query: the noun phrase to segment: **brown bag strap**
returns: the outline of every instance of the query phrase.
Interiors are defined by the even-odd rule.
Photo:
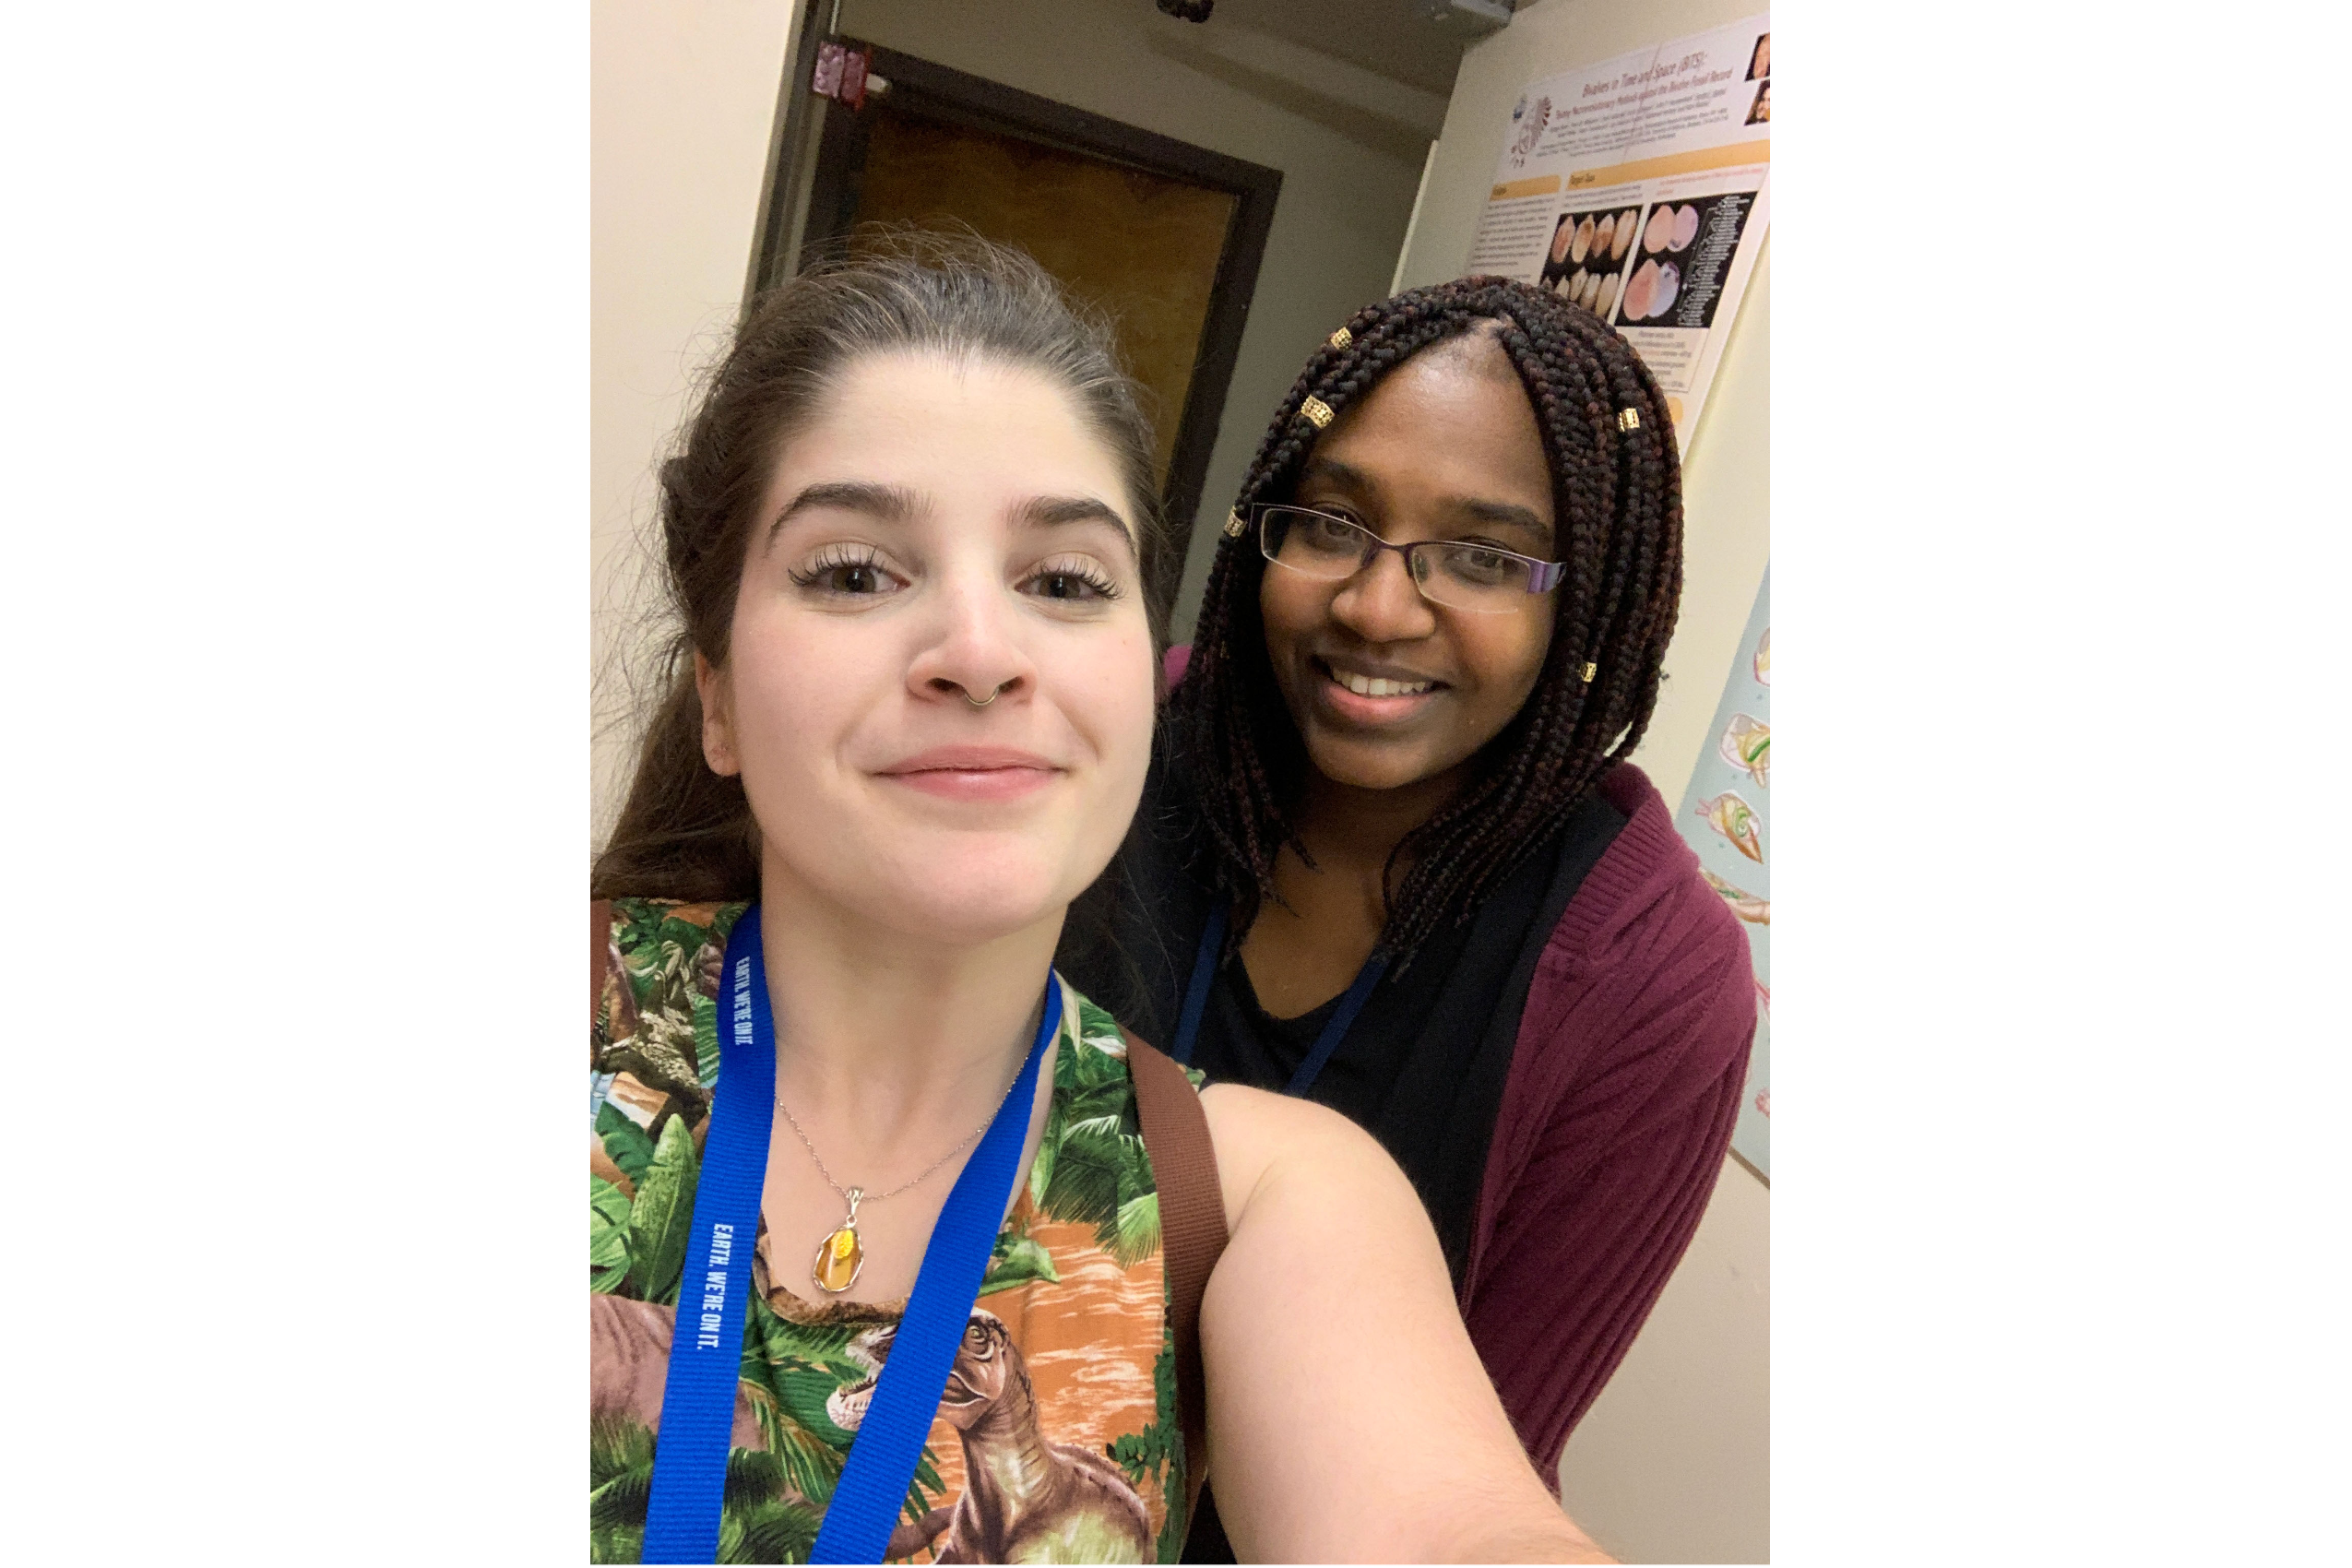
[[[1162,1244],[1175,1348],[1180,1421],[1187,1467],[1188,1517],[1206,1478],[1205,1396],[1199,1339],[1199,1310],[1208,1277],[1229,1239],[1213,1143],[1198,1096],[1183,1068],[1172,1059],[1122,1028],[1136,1097],[1138,1119],[1158,1189]]]
[[[605,979],[609,968],[608,954],[612,939],[612,907],[610,900],[591,900],[591,1023],[602,1003]]]

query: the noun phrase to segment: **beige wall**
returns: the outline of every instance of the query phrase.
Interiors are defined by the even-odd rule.
[[[1562,1462],[1562,1500],[1602,1543],[1632,1562],[1763,1562],[1769,1551],[1767,1195],[1763,1182],[1729,1159],[1695,1241],[1621,1370],[1573,1436]],[[1636,757],[1669,802],[1678,803],[1696,762],[1766,564],[1769,509],[1769,248],[1760,259],[1685,462],[1686,573],[1681,615],[1657,713]],[[1754,15],[1763,0],[1537,0],[1502,31],[1467,51],[1401,273],[1407,288],[1459,275],[1503,145],[1510,107],[1532,79]]]
[[[1769,1194],[1738,1161],[1726,1159],[1708,1211],[1634,1347],[1574,1434],[1562,1462],[1562,1498],[1573,1515],[1622,1562],[1646,1563],[1758,1563],[1769,1561]]]
[[[800,17],[801,0],[598,0],[591,11],[591,207],[590,333],[592,669],[597,712],[592,842],[602,843],[624,788],[631,746],[621,721],[629,710],[628,665],[641,664],[652,558],[640,548],[652,516],[656,456],[680,420],[692,374],[730,326],[742,295],[784,61]]]

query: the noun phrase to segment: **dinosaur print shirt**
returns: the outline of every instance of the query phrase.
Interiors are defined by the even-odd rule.
[[[1182,1542],[1185,1483],[1154,1175],[1139,1133],[1123,1042],[1113,1019],[1058,980],[1064,1000],[1046,1131],[1026,1185],[1002,1230],[886,1559],[892,1562],[1175,1562]],[[589,1526],[592,1562],[638,1562],[699,1148],[719,1070],[718,1001],[727,936],[745,906],[613,900],[593,1000],[589,1114],[591,1370]],[[775,1281],[764,1224],[755,1253],[719,1538],[720,1562],[804,1562],[883,1363],[905,1303],[810,1302]]]

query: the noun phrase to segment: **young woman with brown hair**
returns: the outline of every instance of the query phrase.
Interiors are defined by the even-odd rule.
[[[1221,540],[1136,829],[1063,944],[1063,970],[1210,1080],[1282,1090],[1336,1109],[1372,1133],[1405,1169],[1435,1223],[1468,1328],[1531,1459],[1550,1479],[1567,1434],[1623,1355],[1696,1226],[1725,1158],[1755,1017],[1745,943],[1630,754],[1651,715],[1680,593],[1681,521],[1677,447],[1664,397],[1630,346],[1597,316],[1534,286],[1472,278],[1410,292],[1358,313],[1317,351],[1275,416]],[[1210,1508],[1187,1556],[1211,1562],[1221,1549]]]
[[[1265,1559],[1603,1560],[1554,1504],[1520,1452],[1449,1299],[1440,1251],[1408,1182],[1369,1137],[1324,1109],[1234,1087],[1200,1093],[1051,971],[1065,914],[1126,832],[1150,756],[1167,589],[1143,422],[1100,326],[1076,318],[1033,263],[971,244],[838,264],[800,278],[750,308],[662,479],[663,545],[683,628],[677,668],[617,829],[594,874],[591,1072],[591,1549],[603,1561],[1157,1561],[1182,1543],[1191,1484],[1213,1460],[1233,1539]],[[1187,1367],[1179,1236],[1199,1237],[1162,1156],[1169,1092],[1201,1131],[1214,1218],[1229,1236],[1198,1298],[1197,1374]],[[1193,1401],[1206,1404],[1202,1443],[1182,1437]]]

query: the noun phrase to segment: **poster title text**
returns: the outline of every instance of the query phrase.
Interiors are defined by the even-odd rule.
[[[1658,61],[1643,71],[1584,84],[1578,96],[1583,101],[1570,107],[1571,116],[1613,109],[1630,103],[1639,103],[1664,93],[1674,93],[1729,81],[1740,74],[1736,68],[1707,71],[1708,53],[1701,50],[1670,61]]]

